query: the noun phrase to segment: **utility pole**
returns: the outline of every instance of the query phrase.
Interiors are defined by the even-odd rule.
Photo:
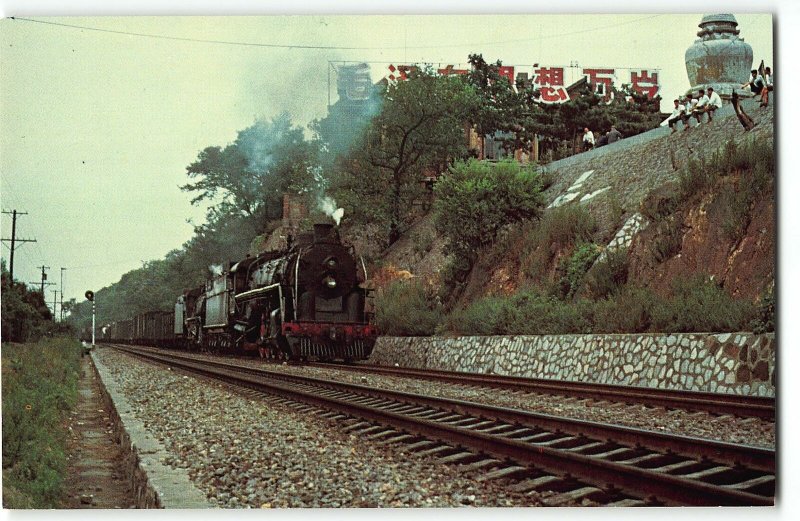
[[[60,268],[61,272],[61,289],[60,293],[61,297],[60,308],[60,321],[64,321],[63,303],[64,287],[63,283],[64,275],[64,271],[68,268],[62,267]]]
[[[54,294],[53,305],[53,321],[56,322],[57,320],[57,296],[60,292],[57,290],[52,290]]]
[[[10,263],[9,267],[10,279],[13,285],[14,277],[14,254],[17,243],[36,242],[36,239],[16,239],[16,221],[18,215],[27,215],[27,212],[18,212],[17,210],[9,211],[4,211],[1,213],[12,215],[12,233],[11,238],[5,238],[1,241],[8,241],[11,243],[10,248]]]
[[[47,279],[47,275],[45,272],[46,269],[51,269],[49,268],[51,267],[42,265],[41,267],[40,267],[42,271],[41,274],[41,292],[44,298],[44,292],[45,282]],[[50,285],[55,283],[49,283],[46,285]]]

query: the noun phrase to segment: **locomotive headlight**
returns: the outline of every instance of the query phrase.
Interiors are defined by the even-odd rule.
[[[329,258],[326,262],[328,268],[333,269],[337,266],[337,260],[334,258]]]
[[[331,276],[329,275],[323,279],[323,283],[327,288],[331,289],[335,289],[337,285],[337,281]]]

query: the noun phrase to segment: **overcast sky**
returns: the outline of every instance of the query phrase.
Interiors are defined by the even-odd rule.
[[[65,300],[116,282],[122,274],[181,245],[193,235],[188,218],[202,223],[204,211],[189,204],[191,196],[178,190],[187,180],[185,168],[205,146],[228,144],[257,117],[289,111],[298,124],[326,115],[329,61],[465,63],[469,53],[482,53],[488,62],[499,59],[510,65],[545,65],[660,69],[661,95],[668,100],[689,88],[684,62],[684,51],[695,41],[702,12],[679,15],[632,9],[639,14],[543,15],[537,14],[405,16],[346,16],[333,14],[259,17],[48,17],[31,7],[28,11],[5,2],[3,13],[33,20],[0,20],[0,164],[2,209],[29,212],[17,220],[17,237],[38,239],[38,243],[18,245],[14,275],[21,281],[39,281],[41,264],[49,266],[49,280],[60,284],[60,268],[65,266]],[[735,14],[743,39],[753,47],[755,59],[773,64],[771,9],[763,9],[767,14]],[[537,3],[498,5],[497,12],[537,12]],[[266,44],[361,48],[357,49],[304,49],[241,44]],[[10,237],[11,217],[3,214],[2,237]],[[49,302],[59,285],[47,289]],[[234,43],[209,43],[187,40],[209,40]],[[377,80],[382,64],[372,69]],[[8,246],[1,253],[8,264]],[[729,12],[720,6],[711,12]]]

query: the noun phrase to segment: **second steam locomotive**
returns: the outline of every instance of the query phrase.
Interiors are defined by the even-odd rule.
[[[351,249],[342,244],[337,231],[331,224],[315,224],[313,233],[301,234],[282,251],[270,251],[229,264],[229,269],[215,275],[202,286],[185,292],[179,296],[172,312],[155,311],[109,325],[102,336],[106,341],[180,347],[213,352],[260,352],[274,358],[333,360],[360,360],[369,357],[378,334],[365,307],[369,292],[359,284],[368,278],[363,260],[357,259]]]

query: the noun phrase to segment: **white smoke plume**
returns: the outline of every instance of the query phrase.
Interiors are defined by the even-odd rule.
[[[324,213],[329,216],[335,221],[336,225],[339,225],[344,213],[344,208],[337,208],[335,200],[329,196],[325,196],[317,199],[317,207]]]
[[[213,264],[209,266],[209,269],[213,275],[218,276],[223,274],[223,265]]]

